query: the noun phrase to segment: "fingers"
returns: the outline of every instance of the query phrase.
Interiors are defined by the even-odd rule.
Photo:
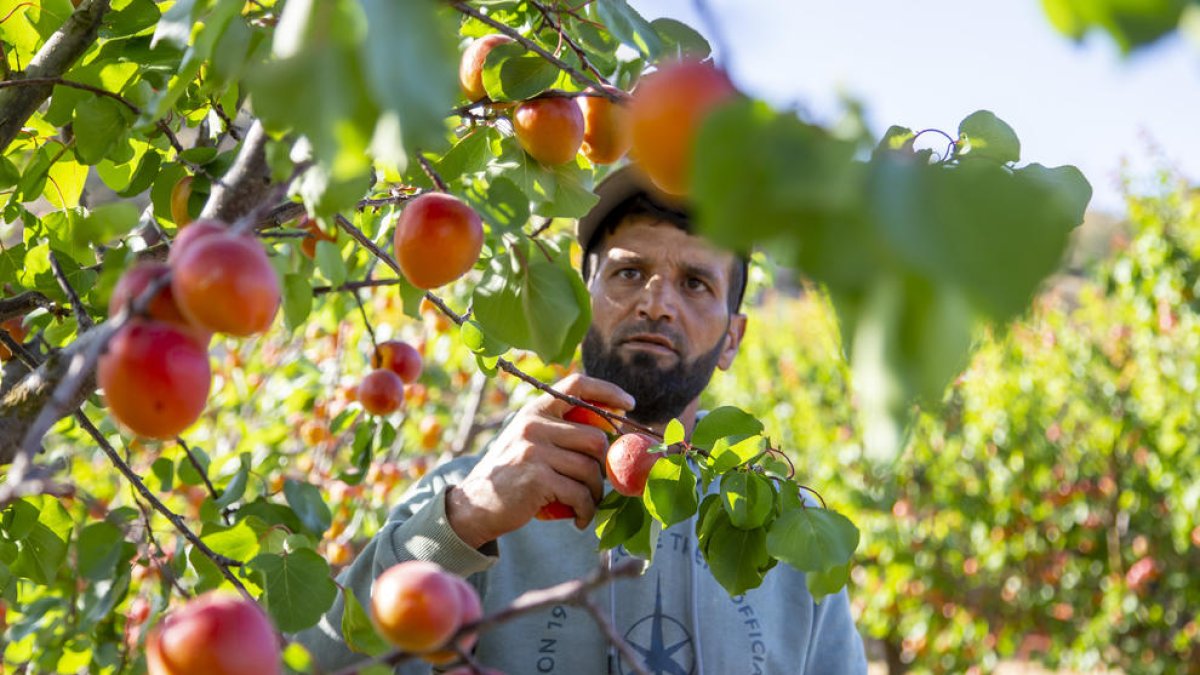
[[[593,459],[583,454],[569,450],[559,448],[547,452],[546,463],[557,473],[585,486],[594,502],[598,502],[603,496],[603,482],[600,470],[600,465]]]
[[[591,521],[595,514],[596,502],[588,488],[581,483],[556,472],[549,472],[547,482],[556,499],[574,509],[576,516],[575,525],[582,529]]]
[[[592,426],[570,422],[543,418],[531,430],[537,441],[582,454],[597,462],[604,463],[608,445],[608,435],[602,430]]]
[[[553,388],[562,393],[578,398],[594,402],[599,405],[626,411],[634,408],[636,403],[632,396],[616,385],[606,381],[580,374],[573,374],[554,384]],[[548,394],[544,394],[538,401],[540,409],[550,415],[560,418],[572,405]]]

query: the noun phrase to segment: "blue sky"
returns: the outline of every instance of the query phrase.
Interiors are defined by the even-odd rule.
[[[975,109],[988,108],[1012,125],[1022,141],[1022,162],[1035,161],[1047,165],[1076,164],[1096,188],[1092,206],[1110,211],[1122,211],[1118,179],[1124,161],[1138,177],[1165,163],[1200,181],[1200,46],[1175,37],[1123,59],[1107,36],[1095,35],[1077,45],[1055,32],[1042,13],[1040,0],[839,0],[708,0],[728,47],[733,77],[743,90],[781,105],[799,104],[820,119],[833,120],[840,91],[864,101],[872,129],[877,135],[893,123],[914,128],[935,127],[954,133],[960,120]],[[634,0],[633,5],[648,18],[673,16],[709,34],[708,28],[697,18],[692,0]]]

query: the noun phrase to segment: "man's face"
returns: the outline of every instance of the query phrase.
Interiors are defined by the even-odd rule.
[[[629,417],[644,424],[662,423],[678,416],[703,391],[716,367],[727,369],[732,363],[745,327],[745,315],[730,315],[727,300],[735,257],[676,227],[644,216],[625,221],[600,245],[589,285],[593,314],[592,323],[583,345],[584,370],[590,375],[613,382],[635,397],[637,405]]]

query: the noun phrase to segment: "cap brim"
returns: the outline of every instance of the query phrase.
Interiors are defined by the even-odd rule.
[[[576,236],[581,246],[586,250],[597,230],[609,214],[617,207],[633,196],[644,193],[654,202],[670,208],[684,208],[685,204],[680,197],[668,195],[655,187],[635,165],[627,165],[614,171],[604,178],[595,188],[595,193],[599,198],[597,204],[584,216],[577,221]]]

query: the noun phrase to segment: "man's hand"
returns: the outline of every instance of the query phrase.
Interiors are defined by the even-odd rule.
[[[576,526],[582,530],[590,522],[603,492],[601,471],[608,442],[606,434],[599,428],[563,420],[563,416],[571,405],[547,393],[522,408],[463,482],[447,492],[446,510],[450,525],[464,542],[476,548],[524,525],[545,505],[557,501],[574,508]],[[625,410],[632,409],[635,402],[630,395],[611,383],[581,375],[571,375],[552,386],[558,391],[605,406]]]

